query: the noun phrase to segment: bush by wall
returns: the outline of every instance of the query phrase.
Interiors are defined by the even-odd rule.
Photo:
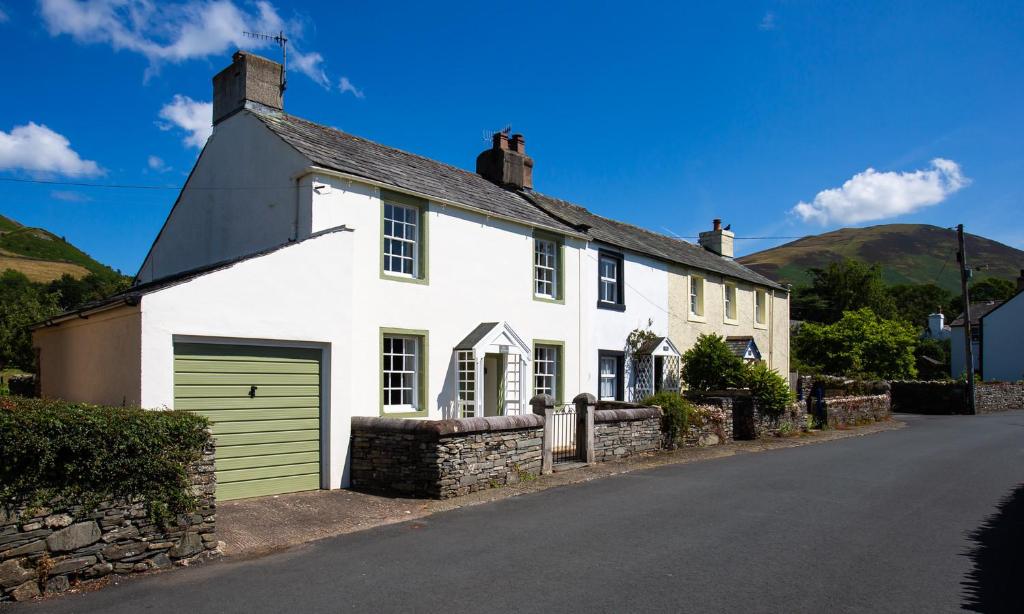
[[[742,385],[744,374],[744,362],[734,354],[721,336],[713,334],[701,334],[692,347],[683,354],[682,359],[683,363],[682,378],[690,390],[701,392],[711,390],[728,388]]]
[[[188,474],[189,465],[200,460],[209,441],[208,421],[197,414],[179,411],[152,411],[130,408],[105,407],[17,397],[1,397],[0,402],[0,506],[8,511],[39,506],[50,506],[56,501],[90,511],[102,502],[116,499],[145,500],[148,514],[160,523],[171,516],[192,512],[198,505]]]
[[[779,374],[763,363],[758,362],[746,367],[744,375],[745,384],[750,391],[755,403],[762,414],[771,417],[779,417],[795,400],[795,396],[788,384]]]
[[[672,447],[685,435],[693,418],[695,407],[691,402],[678,393],[667,391],[661,391],[642,400],[640,405],[649,407],[654,406],[660,407],[663,412],[661,422],[662,432],[668,445]]]

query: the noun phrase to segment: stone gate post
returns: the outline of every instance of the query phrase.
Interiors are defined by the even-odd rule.
[[[541,394],[533,397],[530,401],[533,413],[544,417],[544,423],[542,449],[542,463],[541,474],[548,474],[552,472],[553,468],[553,422],[552,418],[554,410],[554,400],[552,396],[545,394]]]
[[[573,399],[576,410],[576,434],[577,450],[580,460],[587,463],[594,463],[594,421],[597,399],[591,393],[581,393]]]

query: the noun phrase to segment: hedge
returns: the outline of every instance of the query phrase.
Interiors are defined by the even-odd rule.
[[[145,501],[152,518],[163,523],[172,515],[188,513],[197,508],[197,501],[192,492],[187,470],[190,464],[201,459],[210,437],[207,418],[185,411],[157,411],[132,408],[107,407],[19,397],[0,397],[0,507],[10,513],[19,509],[53,505],[56,500],[62,506],[81,506],[87,513],[104,501],[121,499]]]

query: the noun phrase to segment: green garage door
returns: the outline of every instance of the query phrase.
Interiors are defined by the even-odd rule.
[[[188,343],[177,343],[175,347],[175,408],[194,411],[210,418],[216,443],[217,500],[225,500],[317,489],[320,485],[320,351],[311,349]]]

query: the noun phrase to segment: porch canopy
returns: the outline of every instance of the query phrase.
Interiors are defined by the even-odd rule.
[[[643,343],[637,350],[634,357],[634,372],[633,401],[638,401],[661,390],[678,391],[680,386],[681,354],[669,338],[665,337],[654,337]]]
[[[480,323],[453,349],[457,368],[457,398],[460,417],[472,417],[490,415],[517,415],[523,413],[524,404],[522,375],[531,361],[531,349],[506,321]],[[488,360],[497,370],[488,379],[485,365]]]

